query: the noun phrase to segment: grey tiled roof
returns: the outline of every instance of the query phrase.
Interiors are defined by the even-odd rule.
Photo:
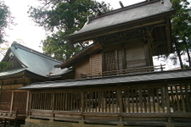
[[[160,0],[151,0],[150,4],[146,4],[150,2],[142,2],[145,3],[137,7],[134,7],[134,8],[130,6],[120,9],[117,10],[119,11],[112,11],[105,14],[101,15],[96,18],[94,18],[84,25],[84,27],[80,30],[72,35],[71,36],[96,30],[104,28],[113,26],[138,20],[153,16],[160,14],[166,13],[172,11],[171,4],[169,0],[164,0],[164,4],[161,4]],[[155,1],[157,2],[152,2]],[[114,13],[115,12],[117,13]]]
[[[35,83],[28,86],[22,87],[18,89],[42,89],[59,88],[63,88],[81,86],[91,86],[109,84],[127,83],[139,82],[150,81],[168,80],[172,80],[176,79],[176,80],[184,78],[191,78],[191,70],[175,70],[177,71],[172,71],[156,72],[144,74],[135,75],[131,75],[117,76],[101,78],[89,79],[81,80],[65,81],[53,82],[49,82]]]

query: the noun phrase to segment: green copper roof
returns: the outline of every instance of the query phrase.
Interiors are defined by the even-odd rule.
[[[16,74],[17,74],[25,70],[25,68],[17,68],[19,69],[14,69],[6,71],[0,72],[0,77],[13,75]]]
[[[6,59],[10,57],[10,52],[18,60],[23,68],[23,70],[26,70],[35,74],[38,75],[45,77],[48,77],[48,75],[54,67],[54,66],[62,63],[62,62],[55,59],[46,55],[31,49],[17,43],[13,43],[9,49],[6,55],[2,61],[5,61],[6,63]],[[16,73],[20,70],[18,69],[14,70],[5,72],[0,72],[0,76],[5,76],[7,74],[12,73],[10,74]]]

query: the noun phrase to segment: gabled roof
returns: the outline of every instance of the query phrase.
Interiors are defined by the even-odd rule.
[[[191,77],[191,70],[189,69],[185,70],[168,71],[158,72],[149,72],[144,74],[140,74],[117,76],[108,77],[89,79],[76,80],[64,81],[58,81],[48,82],[34,83],[28,86],[25,86],[18,89],[22,89],[30,90],[35,89],[43,89],[62,88],[73,87],[90,86],[103,85],[108,84],[106,85],[119,84],[129,83],[142,82],[151,82],[156,81],[154,82],[164,81],[166,82],[175,80],[178,81],[182,79],[190,79]]]
[[[172,14],[173,10],[172,12],[171,4],[169,0],[163,0],[163,2],[160,1],[162,0],[150,0],[129,6],[119,9],[108,12],[100,15],[96,17],[90,18],[89,22],[88,20],[87,22],[82,29],[75,33],[66,37],[64,38],[75,42],[72,43],[76,43],[76,41],[84,41],[84,39],[90,39],[91,35],[96,32],[95,36],[96,35],[97,36],[103,33],[103,30],[108,29],[113,27],[117,27],[122,24],[126,24],[126,25],[139,20],[152,17],[157,15],[166,14]],[[84,38],[82,40],[82,35],[84,35]],[[85,36],[85,33],[86,34],[88,35]],[[81,40],[80,38],[81,36]]]
[[[62,62],[55,59],[46,55],[29,48],[17,43],[13,43],[9,49],[8,50],[5,56],[2,61],[7,62],[7,59],[11,56],[16,58],[19,62],[23,68],[17,69],[13,69],[2,72],[0,72],[0,76],[6,76],[6,74],[8,75],[18,73],[17,71],[21,71],[25,70],[44,77],[47,77],[50,72],[54,67],[54,66],[62,63]]]

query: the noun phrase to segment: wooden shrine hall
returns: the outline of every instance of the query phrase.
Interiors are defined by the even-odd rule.
[[[20,44],[14,42],[8,50],[1,62],[5,62],[10,64],[10,66],[2,71],[0,73],[0,122],[4,124],[5,127],[7,123],[7,125],[10,124],[17,124],[24,123],[24,121],[27,115],[26,112],[28,109],[29,92],[25,90],[18,90],[19,87],[27,86],[28,85],[35,82],[41,82],[51,80],[55,79],[53,78],[60,79],[56,76],[59,74],[65,74],[70,72],[70,70],[66,69],[58,69],[60,68],[55,69],[54,66],[58,64],[61,64],[62,62],[38,52]],[[54,72],[57,71],[57,73]]]
[[[165,70],[164,65],[153,66],[152,56],[172,53],[171,30],[170,22],[171,16],[175,12],[171,7],[170,0],[149,0],[101,14],[94,17],[90,17],[81,30],[78,31],[71,35],[63,37],[67,42],[73,44],[79,43],[84,46],[88,42],[92,42],[90,46],[85,47],[71,58],[66,61],[55,66],[58,69],[64,69],[73,70],[69,73],[62,73],[61,80],[40,82],[20,87],[19,90],[29,91],[28,101],[26,111],[27,116],[24,127],[111,127],[116,126],[121,127],[125,126],[140,127],[191,127],[191,69],[171,70]]]

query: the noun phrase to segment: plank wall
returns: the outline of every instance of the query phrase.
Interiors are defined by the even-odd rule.
[[[95,75],[102,73],[102,54],[100,53],[98,54],[94,54],[90,56],[90,74]]]
[[[75,79],[77,79],[81,78],[81,74],[89,74],[90,73],[90,69],[89,65],[90,67],[89,58],[90,57],[86,58],[85,59],[81,61],[76,63],[75,66]]]

